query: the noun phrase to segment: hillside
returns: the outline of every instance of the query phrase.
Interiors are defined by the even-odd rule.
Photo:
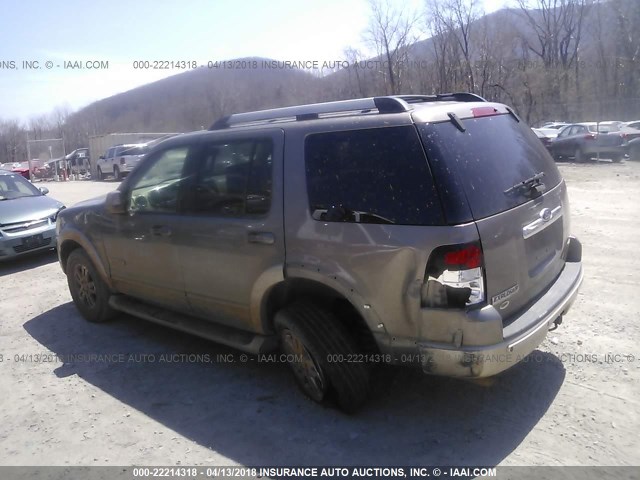
[[[452,39],[460,32],[448,31],[449,37],[437,36],[408,45],[405,50],[407,62],[413,66],[398,73],[401,93],[431,93],[453,90],[471,90],[493,100],[510,103],[530,122],[551,118],[578,119],[593,118],[597,115],[618,118],[640,116],[638,58],[621,62],[621,55],[634,55],[624,51],[624,42],[632,44],[639,38],[624,38],[620,13],[624,7],[634,32],[640,22],[640,3],[636,0],[613,0],[593,6],[586,14],[580,31],[570,31],[567,35],[569,44],[580,34],[579,60],[560,65],[548,65],[532,51],[538,48],[540,31],[533,28],[531,21],[543,23],[541,11],[529,10],[529,19],[520,9],[504,9],[482,17],[471,24],[470,59],[474,83],[469,84],[469,73],[462,64],[459,48]],[[322,77],[297,69],[245,69],[235,70],[202,68],[180,74],[95,102],[71,116],[66,123],[72,131],[93,134],[126,131],[187,131],[206,127],[219,117],[234,112],[389,93],[385,75],[379,68],[343,69]],[[447,42],[447,59],[438,59],[435,52]]]

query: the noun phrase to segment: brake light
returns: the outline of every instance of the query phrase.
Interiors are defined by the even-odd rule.
[[[478,107],[476,108],[472,108],[471,110],[474,117],[482,117],[496,115],[499,111],[493,107]]]
[[[120,165],[125,165],[126,161],[124,157],[121,157],[120,160]]]
[[[448,252],[444,255],[444,265],[471,268],[476,268],[482,266],[482,256],[480,248],[476,244],[472,244],[462,249]]]
[[[440,308],[462,308],[483,303],[485,299],[483,257],[481,247],[478,242],[467,243],[468,244],[442,246],[435,249],[430,256],[425,273],[425,279],[421,294],[423,307]]]

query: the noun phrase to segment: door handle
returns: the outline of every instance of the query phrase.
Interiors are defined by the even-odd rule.
[[[151,227],[151,234],[155,236],[162,236],[166,237],[171,236],[172,232],[171,228],[167,226],[161,225],[155,225]]]
[[[248,232],[248,239],[249,243],[256,243],[260,244],[271,245],[275,243],[275,237],[273,233],[269,232]]]

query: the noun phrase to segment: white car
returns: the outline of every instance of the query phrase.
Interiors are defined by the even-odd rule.
[[[99,180],[104,180],[106,176],[111,175],[117,180],[121,180],[125,176],[129,174],[147,152],[149,148],[148,144],[142,143],[140,144],[129,144],[117,145],[109,148],[105,154],[99,157],[96,168],[97,174]]]

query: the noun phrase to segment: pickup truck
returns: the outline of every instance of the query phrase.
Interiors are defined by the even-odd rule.
[[[147,152],[149,148],[147,144],[127,144],[117,145],[109,148],[104,155],[102,155],[98,158],[96,169],[98,180],[104,180],[108,175],[112,175],[116,180],[120,180],[125,176],[129,174]]]

